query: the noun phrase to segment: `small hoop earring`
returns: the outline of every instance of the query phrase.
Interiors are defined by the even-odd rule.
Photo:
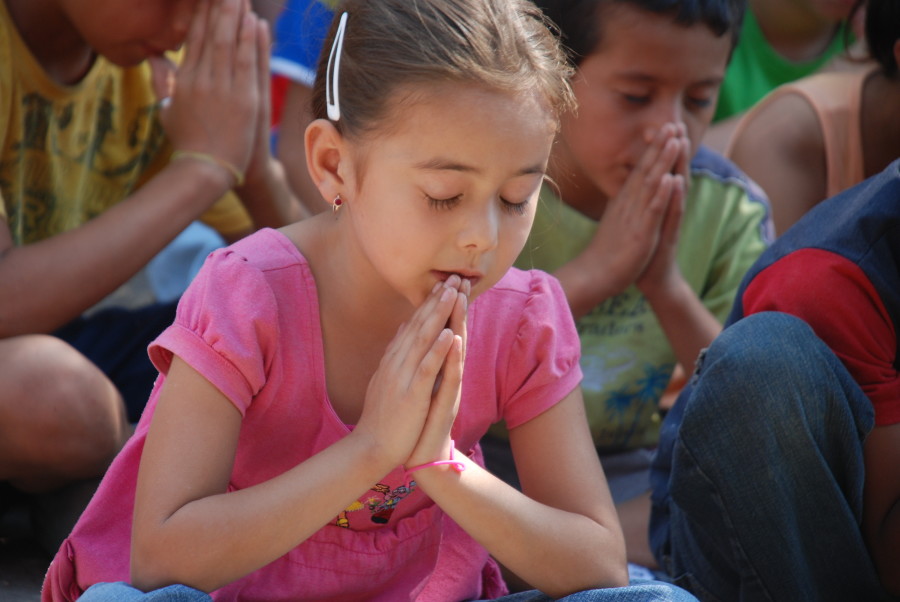
[[[339,193],[334,199],[332,203],[332,211],[335,215],[343,204],[343,201]]]

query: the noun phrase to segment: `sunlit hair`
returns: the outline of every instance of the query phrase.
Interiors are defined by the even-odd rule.
[[[336,6],[336,17],[324,45],[313,90],[312,106],[314,117],[327,119],[326,90],[328,65],[338,22],[344,12],[348,14],[338,75],[340,118],[334,123],[344,136],[357,137],[384,128],[402,118],[401,92],[426,91],[421,87],[437,84],[473,84],[513,94],[539,92],[555,118],[575,105],[568,81],[571,74],[564,54],[541,12],[528,0],[345,0]]]
[[[620,6],[628,6],[649,12],[671,16],[673,22],[684,27],[703,25],[707,27],[717,36],[731,35],[732,49],[737,45],[748,0],[535,0],[536,4],[542,9],[550,20],[559,27],[563,43],[569,51],[572,62],[577,66],[587,56],[595,51],[603,41],[602,23],[604,11],[612,10]]]

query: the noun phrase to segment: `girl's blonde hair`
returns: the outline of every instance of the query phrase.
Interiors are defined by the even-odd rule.
[[[536,92],[541,94],[555,117],[575,106],[569,83],[571,72],[564,54],[541,11],[529,0],[346,0],[338,3],[333,24],[323,47],[313,90],[312,107],[314,117],[327,119],[326,94],[328,63],[340,17],[345,11],[348,15],[337,77],[340,117],[335,124],[344,136],[358,137],[383,127],[402,117],[402,105],[395,93],[437,83],[475,84],[514,94]]]

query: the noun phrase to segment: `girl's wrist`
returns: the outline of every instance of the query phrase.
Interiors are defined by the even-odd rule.
[[[449,459],[441,459],[414,465],[410,467],[404,466],[405,481],[409,483],[414,480],[413,473],[425,469],[440,467],[460,473],[466,469],[466,464],[457,457],[454,440],[450,440]]]

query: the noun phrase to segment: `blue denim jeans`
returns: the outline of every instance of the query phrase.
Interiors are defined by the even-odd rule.
[[[593,590],[578,593],[558,599],[567,602],[696,602],[696,598],[684,591],[669,584],[653,581],[633,582],[628,587]],[[146,594],[124,583],[102,583],[90,587],[78,601],[85,602],[209,602],[212,598],[203,592],[181,585],[170,586]],[[552,602],[553,599],[535,591],[512,594],[501,598],[496,602]]]
[[[873,406],[839,360],[803,320],[785,314],[771,312],[751,315],[728,327],[701,356],[694,377],[664,421],[659,449],[652,467],[653,505],[650,534],[651,544],[661,567],[680,585],[705,601],[807,601],[889,600],[878,579],[861,533],[864,473],[863,444],[874,423]]]
[[[145,593],[123,582],[114,583],[99,583],[89,587],[79,599],[79,602],[211,602],[212,597],[201,591],[182,585],[173,585]]]

